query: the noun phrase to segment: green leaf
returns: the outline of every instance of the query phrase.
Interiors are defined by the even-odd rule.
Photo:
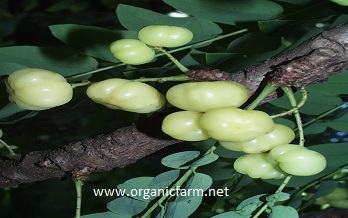
[[[320,185],[318,189],[308,201],[301,206],[304,207],[311,205],[317,198],[318,198],[326,195],[331,193],[332,192],[336,189],[338,185],[338,181],[335,181],[329,180],[327,181],[321,181]]]
[[[275,206],[271,207],[272,212],[271,213],[269,216],[271,218],[278,218],[282,217],[291,218],[298,218],[299,216],[298,212],[293,208],[289,206],[277,205],[279,206]]]
[[[152,190],[149,185],[153,180],[154,177],[136,177],[138,178],[133,178],[126,181],[122,184],[117,185],[118,189],[125,190],[126,195],[135,199],[137,199],[141,201],[149,201],[158,196],[156,195],[152,195],[151,192]]]
[[[81,52],[88,55],[104,60],[112,62],[119,62],[112,54],[109,49],[110,44],[115,41],[119,39],[129,38],[132,39],[137,39],[137,33],[133,31],[128,31],[120,30],[118,31],[110,30],[98,27],[73,24],[61,24],[49,26],[51,32],[56,38],[60,40],[64,43],[70,46],[75,48]]]
[[[301,21],[285,20],[270,20],[268,21],[258,21],[259,28],[261,32],[269,34],[272,34],[279,35],[285,32],[285,31],[289,31],[289,30],[294,28],[294,26],[298,25],[302,22]]]
[[[233,57],[237,57],[241,55],[240,54],[228,53],[207,53],[205,54],[206,60],[206,62],[208,66],[213,66],[220,63]]]
[[[112,201],[107,204],[107,208],[112,212],[118,214],[131,217],[140,213],[147,207],[148,203],[143,201],[141,201],[134,199],[126,197],[121,197]]]
[[[242,22],[263,20],[267,20],[276,18],[282,14],[283,8],[279,5],[273,2],[265,0],[236,0],[232,1],[228,0],[222,0],[218,1],[212,0],[164,0],[164,2],[179,10],[194,16],[203,18],[211,20],[215,22],[223,23],[228,24],[234,24],[237,22]]]
[[[211,21],[206,19],[202,19],[194,17],[178,18],[172,17],[154,12],[149,10],[137,7],[121,4],[119,4],[116,10],[117,15],[121,24],[128,30],[139,31],[142,27],[150,25],[172,25],[177,26],[184,27],[192,31],[194,37],[190,43],[192,43],[212,38],[218,34],[223,33],[220,27]]]
[[[325,132],[325,131],[327,128],[329,123],[318,121],[320,122],[317,122],[305,127],[304,130],[304,134],[306,135],[315,134],[319,134]]]
[[[276,193],[266,197],[266,201],[269,203],[266,203],[270,206],[273,206],[276,202],[280,202],[288,200],[290,198],[290,194],[281,192],[280,193]]]
[[[259,207],[264,203],[261,200],[260,202],[260,197],[264,196],[266,194],[259,194],[261,195],[256,195],[252,197],[246,199],[239,204],[236,209],[238,210],[240,214],[245,216],[249,216]]]
[[[230,211],[228,212],[217,215],[210,217],[213,218],[244,218],[246,217],[234,211]]]
[[[254,55],[260,53],[262,53],[275,50],[279,48],[280,44],[280,37],[272,37],[264,34],[260,34],[248,33],[234,40],[228,45],[227,50],[228,52],[233,53],[246,54],[250,54]],[[264,43],[259,43],[261,41]]]
[[[192,196],[185,199],[186,200],[178,201],[174,201],[167,203],[166,208],[166,212],[165,217],[168,218],[178,218],[189,217],[193,212],[197,210],[197,209],[200,205],[202,201],[203,196]]]
[[[348,113],[346,113],[333,120],[328,123],[328,127],[332,128],[339,131],[348,132],[348,128],[347,124],[348,120]]]
[[[203,192],[210,188],[213,182],[212,178],[209,175],[201,173],[194,173],[194,174],[187,182],[184,188],[190,191],[196,189],[202,190]],[[180,197],[182,197],[181,194]],[[189,196],[189,193],[188,194]]]
[[[228,162],[225,162],[217,161],[213,163],[208,165],[201,168],[200,167],[200,172],[207,174],[215,181],[221,180],[225,180],[232,179],[235,173],[234,169],[233,171],[232,163]]]
[[[278,118],[274,118],[273,120],[275,123],[284,125],[292,129],[294,129],[296,126],[296,124],[292,121],[288,119],[284,118],[276,117]]]
[[[11,103],[9,103],[2,108],[0,110],[0,119],[2,119],[13,115],[20,112],[26,111],[27,110],[20,107],[15,104],[10,102]]]
[[[34,117],[35,116],[40,112],[38,111],[29,111],[28,113],[20,117],[13,120],[9,121],[0,122],[0,124],[8,125],[10,124],[14,124],[22,120]]]
[[[186,169],[190,167],[186,166],[182,166],[185,164],[199,157],[200,153],[199,151],[183,151],[185,152],[180,152],[169,155],[162,159],[161,163],[165,166],[172,168],[179,169]]]
[[[13,72],[21,69],[28,68],[28,66],[21,65],[16,63],[0,63],[0,75],[9,75]]]
[[[85,215],[81,216],[81,218],[130,218],[133,216],[127,216],[113,213],[109,211],[107,212],[97,213]]]
[[[305,5],[310,3],[314,0],[277,0],[277,1],[290,3],[294,4]]]
[[[91,57],[84,55],[80,54],[73,50],[68,48],[50,47],[23,46],[13,46],[11,47],[4,47],[0,48],[0,63],[13,63],[33,68],[40,68],[52,71],[60,74],[64,76],[69,76],[88,71],[96,69],[98,62]]]
[[[201,158],[197,160],[191,164],[189,165],[192,167],[202,166],[205,165],[215,162],[219,157],[217,154],[213,153],[208,153],[210,154],[205,155]]]
[[[180,171],[181,170],[172,170],[160,174],[153,178],[152,182],[150,184],[149,182],[149,187],[154,188],[165,188],[172,184],[178,177],[179,179]]]

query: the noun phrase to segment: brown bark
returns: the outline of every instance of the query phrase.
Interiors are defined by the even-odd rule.
[[[0,187],[15,187],[23,183],[28,183],[58,177],[69,176],[86,178],[90,173],[110,170],[117,167],[124,167],[148,155],[165,147],[179,142],[179,141],[163,137],[163,133],[158,132],[163,115],[159,114],[138,124],[118,129],[112,133],[68,144],[59,149],[34,152],[8,159],[0,159]],[[348,68],[348,24],[345,24],[325,32],[307,41],[293,50],[268,60],[258,65],[249,67],[241,71],[232,74],[215,70],[211,71],[193,70],[187,74],[194,80],[233,80],[244,84],[252,93],[256,93],[266,84],[271,81],[278,86],[306,86],[310,84],[327,81],[328,77]],[[272,95],[267,101],[277,97],[276,95]]]

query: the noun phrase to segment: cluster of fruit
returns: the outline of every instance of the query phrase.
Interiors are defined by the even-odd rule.
[[[181,46],[191,41],[193,37],[193,33],[189,30],[183,27],[171,26],[155,25],[151,25],[143,28],[138,32],[138,39],[121,39],[114,42],[110,45],[110,50],[117,59],[126,64],[130,64],[135,65],[147,63],[154,59],[155,51],[150,47],[148,45],[156,47],[176,47]]]
[[[249,96],[249,91],[242,85],[236,82],[228,81],[217,81],[213,82],[195,82],[185,83],[174,86],[168,90],[166,97],[169,103],[178,108],[185,110],[170,114],[163,120],[162,127],[163,132],[176,139],[188,141],[198,141],[213,138],[219,141],[222,146],[230,150],[247,152],[247,154],[240,157],[234,162],[234,167],[237,172],[248,175],[253,178],[274,179],[279,179],[283,178],[288,174],[300,176],[307,176],[317,174],[325,168],[326,162],[325,157],[316,152],[295,144],[289,144],[295,137],[295,133],[289,128],[283,125],[274,123],[272,118],[267,114],[261,111],[251,110],[243,110],[238,108],[246,102]]]
[[[68,83],[64,77],[59,74],[46,70],[34,68],[28,68],[13,72],[8,78],[6,82],[7,89],[10,101],[25,109],[32,110],[43,110],[48,109],[65,104],[71,100],[73,96],[73,91],[72,86]],[[165,104],[165,99],[163,95],[150,85],[143,83],[117,78],[113,78],[92,84],[87,90],[87,95],[94,101],[110,108],[139,113],[149,113],[159,109]]]
[[[72,87],[62,75],[47,70],[34,68],[27,68],[12,73],[8,78],[6,82],[6,86],[10,101],[25,109],[34,110],[43,110],[62,105],[70,101],[73,96],[73,91]],[[164,96],[151,86],[144,83],[131,81],[125,79],[113,78],[92,84],[87,90],[87,95],[94,101],[113,109],[117,109],[139,113],[149,113],[158,110],[164,105],[165,101]],[[151,25],[143,28],[137,33],[140,40],[128,39],[122,39],[114,42],[110,45],[110,49],[114,56],[124,63],[131,64],[139,64],[151,61],[154,57],[155,53],[153,49],[147,46],[168,47],[175,47],[183,45],[192,40],[193,36],[192,32],[185,28],[174,26],[169,26]]]
[[[315,204],[320,205],[327,205],[327,204],[333,207],[344,209],[347,209],[348,207],[348,190],[345,188],[337,187],[334,191],[327,195],[317,198]]]

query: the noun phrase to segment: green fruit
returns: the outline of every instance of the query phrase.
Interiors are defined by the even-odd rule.
[[[269,133],[274,130],[274,123],[271,117],[265,113],[261,111],[244,110],[237,108],[230,107],[232,108],[221,108],[209,110],[203,114],[200,121],[200,125],[205,129],[210,136],[215,139],[221,141],[226,141],[243,142],[251,140],[258,136],[263,135]]]
[[[13,72],[8,78],[6,84],[7,90],[9,94],[9,100],[12,102],[25,109],[32,110],[43,110],[51,108],[65,104],[71,100],[73,95],[73,90],[71,86],[62,75],[47,70],[35,68],[26,68]]]
[[[237,159],[234,163],[234,169],[238,172],[242,174],[245,174],[252,178],[273,179],[280,179],[285,178],[286,174],[280,170],[278,169],[276,165],[272,163],[267,161],[266,154],[262,153],[263,154],[250,154],[244,155],[238,158]]]
[[[203,113],[198,112],[188,111],[181,111],[170,114],[166,116],[162,123],[162,131],[172,137],[176,139],[187,141],[199,141],[204,140],[210,138],[210,137],[202,128],[199,124],[199,121]]]
[[[277,162],[281,170],[288,174],[299,176],[309,176],[314,175],[322,171],[326,166],[326,160],[324,156],[317,152],[308,149],[298,145],[286,144],[288,145],[281,145],[277,146],[270,151],[267,157],[269,160],[273,160]]]
[[[212,82],[192,82],[184,83],[171,87],[167,92],[166,97],[169,103],[178,108],[185,110],[204,112],[208,110],[213,109],[227,107],[238,107],[245,103],[249,96],[249,90],[241,84],[236,82],[230,81],[216,81]]]
[[[221,145],[227,149],[237,151],[242,151],[248,153],[260,153],[265,152],[272,149],[274,147],[278,145],[290,143],[295,137],[295,132],[294,134],[293,130],[286,126],[279,124],[275,124],[275,127],[273,131],[267,134],[259,136],[250,141],[244,142],[219,141]]]
[[[150,62],[154,58],[155,54],[154,50],[149,47],[144,43],[138,40],[132,39],[123,39],[113,42],[110,46],[110,50],[114,56],[116,58],[122,62],[126,64],[138,65]]]
[[[118,109],[138,113],[149,113],[155,111],[159,109],[164,105],[165,101],[164,96],[151,86],[144,83],[138,82],[133,82],[125,79],[113,78],[92,84],[87,90],[87,94],[89,98],[96,102],[104,105],[112,109]]]
[[[177,47],[186,44],[191,41],[193,37],[193,33],[189,30],[185,28],[181,27],[174,26],[152,25],[151,26],[147,26],[141,29],[138,33],[138,38],[143,42],[147,44],[152,46],[165,47]]]

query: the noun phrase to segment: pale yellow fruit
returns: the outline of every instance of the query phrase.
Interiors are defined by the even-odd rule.
[[[228,107],[238,107],[245,103],[249,97],[249,91],[246,87],[239,83],[231,81],[214,81],[210,82],[193,82],[183,83],[172,87],[167,91],[166,96],[169,103],[178,108],[185,110],[204,112],[211,109],[221,108]]]
[[[210,137],[202,128],[199,123],[202,113],[198,112],[190,111],[181,111],[170,114],[166,116],[162,123],[162,131],[172,137],[176,139],[187,141],[199,141],[204,140],[210,138]]]

